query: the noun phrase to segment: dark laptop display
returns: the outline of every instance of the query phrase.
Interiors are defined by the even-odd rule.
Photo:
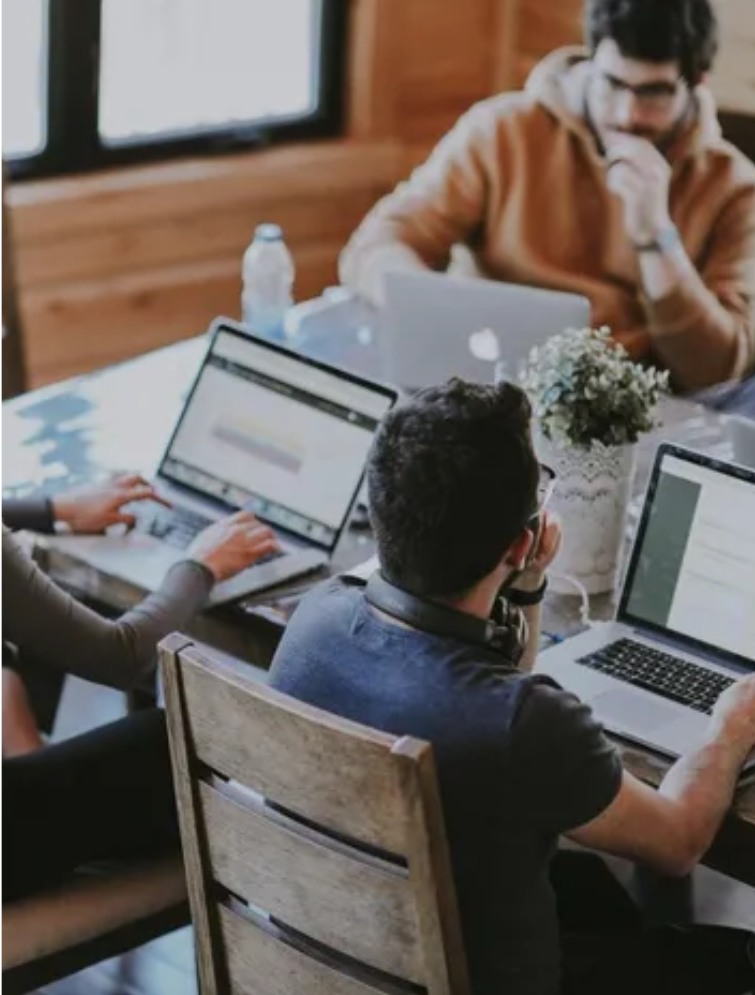
[[[666,445],[653,475],[628,572],[618,616],[619,621],[638,624],[652,631],[671,634],[678,642],[755,669],[755,472]]]
[[[304,360],[268,343],[220,327],[162,461],[158,475],[233,509],[245,507],[273,526],[331,552],[335,547],[358,489],[371,442],[380,419],[394,403],[395,393],[346,374]]]

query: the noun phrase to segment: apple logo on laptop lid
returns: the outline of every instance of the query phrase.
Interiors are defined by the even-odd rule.
[[[497,363],[500,358],[500,347],[498,339],[494,332],[489,328],[485,328],[474,332],[470,335],[468,344],[471,354],[477,359],[483,362],[490,363]]]

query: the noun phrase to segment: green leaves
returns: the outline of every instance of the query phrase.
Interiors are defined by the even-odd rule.
[[[608,445],[621,445],[636,442],[640,435],[655,427],[657,403],[668,388],[668,373],[633,362],[624,348],[611,340],[609,328],[568,329],[548,340],[545,345],[531,350],[528,366],[521,379],[523,387],[529,396],[542,432],[556,443],[590,448],[593,440]]]

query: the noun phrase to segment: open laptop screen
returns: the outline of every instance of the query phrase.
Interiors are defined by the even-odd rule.
[[[642,624],[656,631],[668,633],[696,647],[708,649],[751,666],[755,661],[755,474],[675,447],[661,447],[648,494],[624,589],[619,619]]]
[[[233,508],[247,507],[266,521],[330,550],[334,547],[361,482],[369,447],[379,422],[395,400],[394,392],[221,327],[207,356],[160,468],[160,474]]]

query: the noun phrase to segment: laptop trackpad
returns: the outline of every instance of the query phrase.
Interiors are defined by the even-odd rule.
[[[662,729],[667,730],[670,722],[680,719],[679,711],[648,694],[637,693],[629,687],[625,689],[611,689],[591,699],[589,703],[598,718],[608,726],[614,729],[631,729],[635,735],[651,736]]]

